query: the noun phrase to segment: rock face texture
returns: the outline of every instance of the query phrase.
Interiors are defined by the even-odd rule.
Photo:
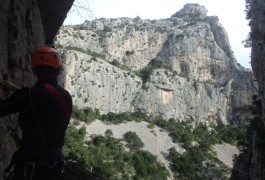
[[[262,99],[262,106],[265,107],[265,75],[264,71],[265,67],[265,48],[264,50],[265,44],[265,32],[264,27],[265,17],[264,12],[265,6],[265,2],[258,0],[259,1],[250,0],[251,12],[251,16],[250,14],[251,20],[251,24],[250,22],[251,28],[252,48],[251,56],[252,55],[251,63],[253,70],[254,74],[257,79],[259,87],[259,91]],[[265,124],[265,108],[263,108],[263,121]]]
[[[37,47],[44,44],[45,38],[53,38],[63,22],[67,12],[71,6],[73,2],[72,0],[55,1],[51,0],[47,0],[39,4],[39,1],[33,0],[27,1],[29,0],[2,0],[0,8],[0,75],[0,80],[5,79],[11,81],[20,87],[32,85],[35,81],[31,71],[30,62],[30,53]],[[7,131],[7,127],[16,127],[18,122],[14,121],[16,117],[12,116],[0,119],[0,180],[2,180],[4,176],[3,175],[4,169],[8,164],[12,154],[16,148],[13,140]],[[41,17],[45,13],[39,13],[44,11],[48,14],[43,18]],[[62,10],[58,11],[59,10],[51,7],[61,7]],[[53,17],[49,16],[48,15],[53,15]],[[44,6],[45,4],[50,6]],[[48,23],[50,21],[53,23]]]
[[[265,44],[265,16],[264,12],[265,6],[265,2],[261,0],[250,0],[246,1],[249,6],[249,14],[251,30],[252,47],[251,58],[251,63],[255,77],[257,78],[259,90],[259,96],[261,97],[262,105],[262,116],[263,124],[264,126],[265,120],[265,63],[265,48],[264,50]],[[252,147],[253,147],[252,152],[251,166],[250,171],[250,175],[251,179],[265,179],[265,163],[264,156],[265,158],[264,149],[264,136],[259,136],[254,133]],[[262,139],[263,146],[259,143],[259,139]],[[263,126],[263,135],[265,130]]]
[[[149,20],[138,18],[99,19],[92,21],[87,21],[82,24],[74,26],[65,26],[61,28],[57,36],[57,46],[62,49],[63,58],[65,65],[62,81],[66,88],[70,90],[74,97],[74,103],[80,107],[90,107],[99,109],[102,113],[132,111],[139,110],[154,115],[161,115],[165,118],[175,118],[179,120],[192,120],[196,122],[202,121],[210,123],[228,123],[232,121],[240,122],[250,118],[246,111],[252,100],[252,95],[257,93],[257,86],[252,72],[238,64],[231,49],[226,31],[218,21],[218,17],[212,16],[207,16],[207,11],[204,7],[197,4],[186,4],[184,8],[167,19],[155,20]]]
[[[24,0],[20,1],[15,1],[5,0],[1,2],[0,13],[0,23],[1,21],[0,30],[0,73],[0,79],[6,79],[11,81],[21,87],[25,85],[31,85],[34,80],[31,74],[30,65],[30,57],[29,52],[31,52],[36,46],[40,45],[43,39],[43,31],[39,12],[37,4],[35,1],[28,1]],[[1,118],[0,123],[0,179],[3,180],[3,170],[8,164],[10,160],[11,156],[15,149],[15,144],[13,140],[7,131],[7,127],[16,127],[16,123],[11,116],[5,118]]]
[[[265,59],[265,25],[264,27],[265,20],[265,16],[264,12],[265,8],[265,2],[261,0],[246,0],[247,15],[246,17],[250,20],[250,24],[251,30],[248,45],[252,47],[251,58],[251,63],[254,75],[256,77],[259,91],[257,100],[262,102],[256,104],[258,111],[257,117],[253,121],[253,123],[259,123],[254,129],[253,135],[250,140],[248,147],[244,150],[236,160],[232,176],[233,179],[246,179],[261,180],[265,179],[265,161],[264,144],[265,142],[264,137],[265,131],[264,127],[265,119]]]

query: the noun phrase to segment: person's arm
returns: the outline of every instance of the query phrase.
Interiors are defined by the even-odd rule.
[[[16,86],[16,85],[9,81],[3,80],[0,82],[0,98],[7,96],[11,90],[12,91],[14,92],[20,89]]]
[[[24,103],[29,100],[27,100],[28,95],[27,91],[23,90],[19,90],[19,88],[15,86],[15,85],[8,81],[3,81],[1,82],[0,83],[0,117],[19,112],[23,109],[23,103]],[[2,99],[2,98],[7,96],[8,95],[10,91],[17,91],[9,97],[3,100]],[[26,105],[25,103],[24,105]]]

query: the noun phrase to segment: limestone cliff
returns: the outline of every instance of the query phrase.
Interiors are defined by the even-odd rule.
[[[240,122],[250,118],[246,111],[250,104],[252,95],[257,93],[257,86],[251,70],[246,69],[238,64],[231,49],[226,31],[218,21],[218,17],[212,16],[207,16],[207,11],[204,7],[197,4],[186,4],[184,8],[167,19],[154,20],[142,19],[138,17],[134,18],[100,19],[85,22],[79,25],[62,27],[57,35],[57,46],[62,49],[63,59],[65,64],[63,82],[73,95],[74,103],[80,107],[90,107],[99,109],[102,113],[140,110],[149,114],[161,115],[165,118],[175,118],[181,120],[191,119],[195,122],[204,121],[210,123],[228,123],[232,121]]]

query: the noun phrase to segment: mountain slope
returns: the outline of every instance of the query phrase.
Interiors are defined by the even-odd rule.
[[[191,120],[195,122],[220,123],[243,122],[251,117],[247,110],[252,100],[252,95],[257,93],[257,88],[255,80],[251,71],[242,67],[237,63],[230,46],[227,34],[222,25],[218,23],[218,17],[207,16],[205,8],[196,4],[186,4],[184,8],[167,19],[153,20],[144,20],[139,17],[134,18],[100,19],[85,22],[79,25],[62,27],[57,36],[57,46],[62,49],[64,64],[65,62],[63,84],[73,95],[74,103],[79,107],[90,107],[99,110],[103,113],[114,112],[118,113],[122,112],[140,110],[145,113],[162,116],[167,119],[174,118],[181,120]]]

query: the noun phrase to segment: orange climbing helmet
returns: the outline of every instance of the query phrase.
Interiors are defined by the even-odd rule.
[[[42,65],[45,65],[50,66],[54,68],[60,68],[61,66],[61,60],[59,54],[54,48],[47,46],[43,46],[38,48],[32,53],[31,60],[31,65],[33,70],[36,66]]]

